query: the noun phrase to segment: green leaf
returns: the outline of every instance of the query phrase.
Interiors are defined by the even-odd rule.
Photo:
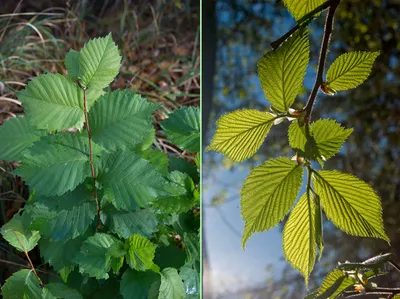
[[[59,196],[70,190],[72,190],[81,183],[83,182],[86,177],[90,176],[90,170],[88,152],[89,152],[87,136],[69,133],[59,133],[61,134],[51,135],[44,137],[30,148],[23,161],[20,167],[13,171],[13,173],[22,177],[29,184],[31,188],[46,196],[58,195]]]
[[[191,152],[200,152],[200,109],[197,107],[182,107],[182,108],[175,110],[166,120],[161,123],[161,126],[167,135],[169,141],[170,141],[184,150]]]
[[[162,192],[158,195],[157,200],[153,202],[153,208],[160,210],[167,213],[180,213],[185,212],[191,208],[194,205],[193,194],[195,188],[194,184],[192,180],[187,174],[176,171],[170,172],[167,177],[167,182],[164,186],[165,192]]]
[[[111,195],[111,199],[114,205],[117,209],[131,210],[135,210],[139,207],[143,207],[147,206],[149,201],[157,196],[157,190],[161,190],[165,181],[157,171],[155,167],[146,160],[135,154],[130,152],[123,152],[117,151],[107,157],[103,162],[103,167],[98,176],[98,180],[107,190]]]
[[[150,148],[145,150],[141,153],[142,158],[143,158],[149,161],[151,165],[155,166],[158,172],[165,176],[168,172],[168,164],[169,162],[167,154],[162,151]]]
[[[185,264],[186,257],[186,253],[180,248],[178,248],[176,243],[174,241],[174,244],[169,246],[159,247],[157,247],[154,260],[154,262],[162,271],[162,269],[171,267],[174,268],[179,268]]]
[[[326,276],[322,284],[319,289],[312,293],[307,296],[306,299],[322,299],[326,298],[335,299],[345,290],[356,283],[355,279],[343,273],[343,271],[335,269]]]
[[[109,226],[111,232],[116,233],[119,237],[123,238],[127,238],[135,233],[142,235],[149,238],[152,233],[157,231],[158,221],[155,214],[152,210],[148,209],[138,210],[133,212],[127,211],[119,211],[113,208],[102,209],[102,219],[105,218],[105,225]]]
[[[389,242],[389,238],[384,231],[382,216],[382,211],[380,199],[371,186],[354,176],[336,171],[319,171],[314,173],[313,178],[313,182],[316,192],[320,197],[322,206],[328,218],[339,228],[345,232],[357,236],[381,238]]]
[[[41,137],[45,135],[45,131],[38,130],[29,124],[29,119],[26,117],[17,117],[9,120],[4,123],[0,128],[0,138],[3,142],[0,143],[0,160],[14,161],[18,161],[22,159],[23,153],[27,148],[31,147],[34,142],[38,141]]]
[[[94,141],[108,149],[113,150],[121,148],[131,147],[144,141],[148,135],[152,133],[153,128],[152,121],[153,123],[152,115],[159,106],[148,102],[140,96],[128,90],[118,90],[107,93],[100,97],[98,101],[94,104],[89,113],[89,122],[91,126],[91,133]]]
[[[77,80],[79,76],[79,52],[76,51],[72,49],[66,54],[64,62],[67,70],[68,72],[68,78],[69,78],[73,81]]]
[[[221,117],[217,122],[216,132],[210,145],[205,150],[213,150],[226,155],[231,159],[237,162],[241,162],[253,156],[261,146],[271,127],[275,118],[272,114],[255,110],[236,110]]]
[[[33,299],[42,298],[42,289],[40,285],[39,281],[35,275],[32,270],[24,269],[13,274],[5,283],[2,287],[2,295],[4,299],[14,299],[18,298],[29,299]]]
[[[196,233],[189,233],[185,232],[183,236],[183,239],[187,253],[188,257],[188,262],[192,263],[195,261],[200,261],[200,236]]]
[[[305,278],[306,285],[308,285],[308,278],[314,267],[316,256],[316,225],[315,212],[316,208],[311,197],[307,197],[307,192],[301,196],[301,197],[291,213],[288,220],[285,225],[283,233],[283,250],[286,258],[294,268],[300,271]]]
[[[118,73],[121,65],[121,57],[118,48],[113,41],[111,33],[103,38],[97,38],[89,41],[82,49],[79,55],[79,60],[80,82],[84,87],[101,89],[109,85],[114,79]]]
[[[144,271],[155,268],[153,261],[155,254],[155,252],[157,245],[152,243],[146,238],[139,235],[135,234],[131,236],[126,240],[126,245],[128,249],[128,252],[126,256],[126,260],[129,266],[133,269],[140,271]]]
[[[284,0],[284,2],[290,12],[294,17],[297,20],[301,19],[304,16],[325,2],[327,0],[305,0],[301,1],[297,0]]]
[[[149,271],[143,272],[136,271],[128,268],[122,276],[120,287],[120,293],[124,299],[148,299],[148,292],[151,285],[155,281],[161,279],[157,273]]]
[[[245,182],[241,191],[241,213],[245,222],[245,226],[242,239],[242,248],[254,232],[260,232],[268,230],[279,223],[289,211],[295,201],[301,186],[303,173],[303,169],[288,158],[280,157],[280,158],[269,160],[264,164],[252,170]]]
[[[1,231],[3,238],[19,251],[24,252],[24,251],[28,252],[32,250],[38,243],[40,236],[39,231],[35,231],[27,232],[26,228],[23,224],[23,220],[21,215],[17,213],[9,222],[2,226]]]
[[[199,173],[198,169],[195,164],[192,163],[182,158],[175,157],[171,157],[169,160],[169,167],[171,171],[179,171],[188,174],[196,184],[199,183]],[[196,158],[198,158],[201,156],[197,153]]]
[[[61,130],[71,128],[82,128],[84,122],[83,103],[83,91],[73,82],[59,74],[44,74],[30,81],[25,88],[17,93],[18,98],[22,101],[26,113],[31,123],[41,129],[52,130]]]
[[[189,264],[185,264],[184,266],[180,268],[179,273],[184,283],[185,293],[188,295],[193,295],[195,296],[200,294],[200,277],[199,273],[193,266]]]
[[[111,257],[107,253],[108,249],[116,242],[116,239],[110,235],[102,233],[97,233],[93,236],[88,238],[83,244],[80,251],[73,260],[79,265],[80,273],[84,274],[85,273],[91,277],[95,277],[97,279],[108,279],[109,275],[108,274],[111,268]]]
[[[337,58],[329,68],[327,72],[325,85],[328,87],[338,91],[351,89],[356,87],[365,81],[369,75],[371,71],[375,59],[379,56],[380,52],[378,51],[376,52],[351,52],[343,54]]]
[[[307,30],[299,30],[285,42],[276,50],[267,52],[258,63],[258,74],[262,88],[267,98],[272,106],[279,111],[284,112],[288,110],[295,100],[296,96],[300,93],[303,81],[309,61],[309,43]]]
[[[73,299],[81,299],[83,298],[81,294],[76,290],[62,283],[50,283],[46,285],[46,287],[56,298]]]
[[[161,277],[161,284],[159,290],[158,299],[183,299],[185,296],[185,292],[183,282],[176,269],[172,268],[166,268],[160,273]]]
[[[353,128],[347,129],[344,128],[334,120],[322,119],[311,124],[310,127],[311,140],[307,140],[304,129],[299,127],[298,121],[293,121],[289,128],[289,143],[291,147],[301,152],[305,157],[316,160],[320,159],[325,160],[330,158],[338,153],[343,143],[353,131]]]

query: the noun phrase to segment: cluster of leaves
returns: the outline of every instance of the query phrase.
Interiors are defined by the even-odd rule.
[[[10,244],[29,258],[28,252],[38,245],[43,260],[52,266],[58,277],[48,276],[48,283],[43,283],[34,267],[14,273],[2,287],[3,298],[94,298],[101,294],[100,298],[199,298],[200,247],[199,242],[199,175],[200,125],[199,108],[185,107],[174,111],[161,125],[162,131],[171,143],[190,153],[195,163],[191,163],[178,156],[170,156],[152,147],[155,134],[152,115],[159,106],[128,90],[104,91],[119,72],[121,57],[111,35],[89,41],[80,52],[70,50],[65,58],[68,77],[57,74],[44,74],[32,80],[18,95],[25,108],[26,117],[9,119],[0,129],[0,138],[4,141],[0,146],[0,159],[22,161],[14,173],[22,177],[33,191],[24,208],[1,228],[2,235]]]
[[[352,175],[333,170],[317,170],[318,162],[323,169],[325,161],[338,153],[343,143],[354,130],[344,128],[333,119],[321,119],[311,123],[310,116],[317,89],[303,109],[295,110],[290,107],[300,92],[309,62],[309,42],[307,24],[321,11],[327,7],[325,1],[308,1],[306,6],[302,1],[286,0],[285,3],[300,25],[283,43],[263,56],[258,63],[258,76],[265,95],[271,105],[271,112],[246,109],[234,111],[223,116],[217,122],[216,133],[207,149],[220,152],[236,162],[241,162],[253,156],[261,146],[273,125],[277,125],[286,119],[292,122],[288,130],[288,143],[296,154],[292,159],[285,157],[268,160],[260,166],[252,170],[245,182],[241,191],[241,211],[245,224],[242,241],[242,248],[254,233],[268,230],[276,225],[292,210],[283,232],[283,248],[286,259],[304,275],[307,284],[317,256],[317,248],[321,257],[323,249],[323,236],[322,209],[330,221],[345,232],[357,236],[380,238],[389,241],[383,227],[381,202],[375,191],[365,182]],[[325,80],[315,86],[326,93],[333,95],[338,91],[353,89],[366,80],[377,57],[380,52],[349,52],[338,57],[327,70]],[[304,168],[309,175],[305,180],[305,191],[296,203],[302,185]],[[327,51],[328,37],[324,43]]]

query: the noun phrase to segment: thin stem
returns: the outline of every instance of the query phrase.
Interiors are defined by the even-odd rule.
[[[31,269],[31,267],[29,266],[17,263],[6,260],[0,259],[0,263],[3,263],[12,265],[17,266],[22,268]],[[38,269],[35,271],[45,274],[50,275],[57,278],[59,278],[61,277],[52,272],[45,271],[43,270]]]
[[[84,107],[85,123],[87,130],[88,134],[89,146],[89,160],[91,169],[91,173],[93,182],[93,196],[96,202],[97,210],[97,228],[100,229],[103,227],[101,223],[100,214],[101,210],[97,194],[96,179],[96,177],[93,159],[92,141],[90,127],[88,117],[87,105],[86,92],[86,88],[79,84],[84,93]]]
[[[345,292],[344,294],[346,299],[347,298],[356,297],[368,295],[392,295],[400,294],[400,288],[375,288],[371,289],[365,289],[365,294],[361,293],[357,291]]]
[[[323,75],[325,64],[325,62],[331,35],[332,34],[334,17],[335,12],[341,0],[333,0],[330,4],[328,12],[326,19],[324,32],[322,44],[319,58],[318,67],[315,83],[307,103],[303,109],[306,113],[305,114],[305,119],[308,124],[311,118],[311,114],[316,97],[319,89],[323,81]]]

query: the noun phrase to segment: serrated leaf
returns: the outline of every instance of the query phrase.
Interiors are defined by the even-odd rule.
[[[68,72],[68,78],[69,78],[73,81],[77,80],[79,76],[79,52],[75,51],[76,50],[71,49],[66,55],[64,60],[65,66]]]
[[[174,157],[170,157],[169,160],[169,169],[172,171],[177,171],[185,173],[189,175],[192,179],[195,184],[199,183],[200,178],[199,177],[199,173],[197,165],[194,164],[182,158]],[[198,159],[200,156],[198,153],[196,156]],[[200,161],[197,162],[200,163]]]
[[[161,123],[161,126],[167,135],[169,141],[178,146],[183,150],[191,152],[200,152],[200,111],[199,107],[183,107],[173,111],[166,120]]]
[[[316,192],[320,197],[322,206],[328,218],[339,228],[345,232],[357,236],[382,238],[388,242],[390,241],[384,230],[382,216],[382,211],[380,199],[371,186],[354,176],[336,171],[317,171],[312,177]]]
[[[301,197],[291,213],[288,220],[285,225],[283,232],[283,250],[286,258],[293,267],[300,271],[305,278],[306,285],[308,285],[308,278],[314,267],[316,256],[316,225],[315,212],[316,208],[311,197],[308,197],[306,192]]]
[[[131,210],[135,210],[139,207],[146,207],[151,199],[156,198],[158,190],[163,189],[164,180],[156,170],[156,168],[147,161],[136,154],[127,151],[123,152],[117,151],[105,158],[102,164],[102,169],[99,173],[98,180],[110,193],[112,202],[117,209]]]
[[[217,126],[215,134],[211,143],[206,149],[220,152],[236,162],[241,162],[253,156],[261,146],[264,140],[273,124],[274,118],[272,114],[255,110],[236,110],[221,117],[217,122]]]
[[[79,55],[79,64],[80,80],[81,84],[89,88],[103,88],[109,85],[118,73],[121,65],[121,57],[118,48],[113,41],[111,33],[103,38],[97,38],[89,41],[82,49]]]
[[[124,257],[119,257],[121,258],[115,258],[111,259],[111,263],[110,264],[111,268],[113,271],[113,273],[117,275],[117,273],[118,275],[120,270],[123,265],[124,261]]]
[[[25,88],[17,93],[18,98],[21,100],[31,124],[36,126],[41,129],[52,130],[61,130],[71,128],[82,128],[84,122],[83,103],[83,91],[73,82],[59,74],[45,74],[37,77],[28,83]]]
[[[300,93],[303,81],[309,61],[309,43],[307,30],[299,30],[285,42],[276,50],[267,52],[258,63],[258,74],[264,94],[272,106],[279,111],[284,112],[288,110],[295,100],[296,96]]]
[[[134,234],[126,240],[127,251],[126,260],[129,266],[133,269],[140,271],[145,271],[154,268],[153,260],[155,255],[155,251],[158,245],[152,243],[146,238],[140,235]]]
[[[0,145],[0,160],[14,161],[18,161],[22,159],[23,153],[27,148],[31,147],[33,143],[37,141],[46,134],[46,132],[35,128],[29,124],[29,119],[26,117],[15,117],[5,122],[0,128],[0,138],[3,142]]]
[[[176,269],[172,268],[166,268],[160,273],[161,277],[161,284],[159,290],[158,299],[183,299],[185,296],[184,286],[181,278],[178,273]]]
[[[169,162],[168,157],[166,153],[162,151],[150,148],[145,150],[140,153],[142,157],[143,158],[149,161],[151,165],[153,165],[156,167],[157,171],[163,175],[167,175],[168,171],[168,166]]]
[[[185,264],[184,266],[180,268],[179,273],[183,281],[186,295],[189,295],[196,296],[200,294],[200,275],[198,271],[193,266],[189,264]]]
[[[327,72],[325,85],[330,88],[332,88],[337,91],[351,89],[356,87],[365,81],[369,75],[371,71],[375,59],[379,56],[380,52],[379,51],[375,52],[351,52],[340,55],[333,63],[329,68]]]
[[[81,294],[76,290],[62,283],[50,283],[46,285],[46,287],[56,298],[73,299],[81,299],[83,298]]]
[[[304,16],[325,2],[327,0],[301,0],[303,1],[295,0],[284,0],[284,2],[290,12],[294,17],[297,20],[301,19]]]
[[[260,232],[268,230],[279,223],[289,211],[295,201],[301,186],[303,173],[303,169],[296,163],[285,157],[269,160],[262,165],[252,170],[245,182],[241,191],[241,213],[245,222],[245,226],[242,239],[242,247],[244,247],[248,239],[256,232]]]
[[[11,299],[18,298],[29,299],[33,299],[42,298],[42,289],[40,285],[39,281],[35,275],[32,270],[24,269],[15,273],[9,278],[7,279],[5,283],[2,287],[2,295],[4,299]]]
[[[120,293],[124,299],[148,299],[148,291],[152,283],[160,279],[159,275],[157,273],[149,271],[143,272],[132,270],[128,268],[122,276],[120,287]]]
[[[188,257],[188,262],[193,263],[196,261],[200,261],[200,237],[198,234],[194,233],[189,233],[185,232],[183,236],[183,239],[187,253]]]
[[[110,207],[109,209],[103,209],[102,212],[106,218],[105,225],[109,226],[111,232],[116,233],[119,237],[123,238],[127,238],[135,233],[142,235],[149,238],[152,233],[157,231],[158,220],[153,210],[148,209],[138,210],[133,212],[129,211],[119,211]]]
[[[72,190],[77,186],[84,181],[85,178],[91,175],[89,166],[88,147],[88,139],[84,135],[65,133],[46,136],[32,146],[27,153],[21,164],[13,173],[23,177],[25,181],[29,184],[31,188],[46,196],[58,195],[59,196],[70,190]]]
[[[111,257],[107,253],[108,249],[116,242],[116,239],[110,235],[102,233],[96,233],[94,236],[90,237],[85,241],[83,243],[79,253],[75,256],[74,260],[79,266],[79,272],[83,274],[86,273],[91,277],[95,277],[97,279],[108,279],[109,275],[108,274],[111,268]]]
[[[32,231],[28,232],[23,224],[23,220],[21,215],[17,213],[13,218],[4,225],[3,225],[1,229],[1,233],[4,239],[12,245],[13,247],[22,252],[26,251],[27,252],[31,251],[38,243],[40,236],[39,231]]]
[[[132,147],[137,144],[142,143],[153,130],[152,119],[152,115],[159,106],[148,102],[140,96],[128,90],[118,90],[104,94],[98,99],[89,112],[89,122],[91,126],[91,133],[94,141],[108,149],[113,150],[120,148]]]
[[[343,271],[335,269],[326,276],[320,288],[307,296],[306,299],[322,299],[326,298],[335,299],[345,290],[356,283],[355,279],[351,277],[344,274]]]
[[[155,209],[160,210],[167,213],[181,213],[186,211],[190,209],[194,204],[193,195],[195,187],[193,181],[187,174],[176,171],[170,172],[167,177],[167,181],[164,186],[164,192],[160,192],[157,197],[157,200],[154,201],[152,207]]]

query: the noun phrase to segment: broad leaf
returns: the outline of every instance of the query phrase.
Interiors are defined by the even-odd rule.
[[[155,214],[153,210],[147,209],[139,210],[131,212],[132,211],[119,211],[113,208],[102,209],[102,219],[105,219],[105,224],[110,227],[110,231],[116,233],[119,237],[123,238],[127,238],[135,233],[142,235],[149,238],[152,233],[157,231],[158,222]]]
[[[211,143],[207,148],[207,150],[212,150],[223,153],[236,162],[244,161],[254,155],[261,146],[271,127],[275,118],[272,114],[255,110],[237,110],[221,117],[217,122],[216,132]]]
[[[242,247],[244,248],[247,241],[255,232],[260,232],[268,230],[279,223],[289,211],[295,201],[301,186],[303,173],[303,169],[288,158],[281,157],[273,160],[269,160],[264,164],[252,170],[245,182],[241,191],[241,213],[245,222],[245,226],[242,239]]]
[[[162,190],[165,181],[157,171],[155,167],[146,160],[135,154],[127,151],[123,152],[118,151],[107,157],[103,162],[102,171],[99,171],[98,180],[106,189],[106,191],[110,193],[112,202],[117,209],[132,210],[147,206],[149,201],[157,196],[158,190]]]
[[[82,49],[79,55],[79,64],[80,80],[81,84],[89,88],[101,89],[109,85],[118,73],[120,68],[121,57],[118,48],[113,41],[111,33],[106,36],[107,37],[90,40]]]
[[[161,285],[160,285],[158,298],[160,299],[164,298],[175,299],[183,299],[185,296],[185,292],[183,282],[176,269],[172,268],[166,268],[160,273],[161,277]]]
[[[111,257],[107,253],[108,249],[116,242],[116,239],[110,235],[102,233],[97,233],[93,236],[88,238],[83,244],[80,251],[73,260],[79,265],[80,273],[84,274],[85,273],[91,277],[95,277],[97,279],[106,279],[109,277],[108,273],[111,268]]]
[[[155,266],[153,262],[157,245],[152,243],[146,238],[140,235],[135,234],[131,236],[126,240],[126,245],[128,249],[128,252],[126,256],[126,260],[129,266],[133,269],[140,271],[144,271],[152,269],[153,270]]]
[[[284,2],[290,12],[294,17],[297,20],[301,19],[304,16],[325,2],[327,0],[301,0],[303,1],[295,0],[284,0]]]
[[[184,266],[180,268],[179,273],[184,283],[184,286],[186,295],[199,296],[200,292],[200,275],[198,271],[193,266],[189,264],[185,264]]]
[[[76,290],[62,283],[50,283],[46,285],[46,287],[56,298],[73,299],[83,299],[82,295]]]
[[[69,78],[73,81],[77,80],[79,77],[79,52],[76,51],[72,49],[66,54],[64,62],[67,70],[68,72],[68,78]]]
[[[343,271],[335,269],[326,276],[320,288],[307,296],[306,299],[325,299],[323,298],[335,299],[345,290],[356,283],[356,280],[353,278],[344,274]]]
[[[265,95],[272,106],[279,111],[284,112],[288,110],[301,90],[303,81],[309,61],[309,43],[307,30],[300,30],[292,36],[277,49],[273,51],[269,51],[262,57],[258,63],[258,75]]]
[[[41,137],[45,135],[45,131],[39,130],[30,125],[28,117],[17,117],[9,120],[4,123],[0,128],[0,140],[3,140],[0,144],[0,160],[14,161],[18,161],[22,159],[23,153],[27,148],[31,147],[34,142],[38,141]]]
[[[3,225],[1,229],[1,233],[4,239],[14,247],[18,250],[24,252],[24,251],[28,252],[32,250],[38,243],[40,236],[39,231],[32,231],[28,232],[26,228],[23,224],[22,216],[17,213],[10,221]]]
[[[159,194],[156,201],[154,201],[152,207],[167,213],[181,213],[186,211],[190,209],[194,204],[193,195],[195,187],[193,181],[187,174],[176,171],[172,171],[174,172],[168,174],[166,183],[164,186],[164,191]]]
[[[327,72],[325,85],[337,91],[351,89],[356,87],[365,81],[369,75],[371,71],[373,64],[375,60],[379,55],[379,51],[375,52],[351,52],[343,54],[336,59],[330,67]]]
[[[186,233],[185,231],[183,238],[188,257],[188,262],[193,263],[196,261],[200,261],[200,237],[198,234],[194,233]]]
[[[150,164],[155,166],[158,172],[165,176],[168,172],[168,166],[169,162],[168,157],[166,153],[162,151],[153,149],[152,148],[148,148],[140,153],[142,157],[150,162]]]
[[[283,233],[283,250],[286,258],[294,268],[300,271],[305,278],[306,286],[308,283],[308,278],[314,267],[316,256],[316,225],[315,212],[316,208],[312,198],[307,196],[307,192],[301,196],[299,201],[294,208],[291,213],[288,220],[285,225]]]
[[[2,291],[1,293],[4,299],[22,298],[25,299],[33,299],[42,298],[42,289],[40,285],[39,281],[35,275],[32,270],[24,269],[13,274],[5,283],[2,287]]]
[[[120,287],[120,293],[124,299],[148,299],[148,292],[151,284],[160,279],[159,275],[157,273],[149,271],[144,272],[132,270],[129,267],[122,276]]]
[[[381,238],[389,242],[389,238],[384,231],[382,216],[382,211],[380,199],[371,186],[354,176],[336,171],[319,171],[314,173],[313,178],[313,182],[316,192],[320,197],[322,206],[328,218],[339,228],[345,232],[357,236]]]
[[[197,107],[183,107],[170,114],[166,120],[161,123],[161,127],[165,130],[169,141],[178,146],[183,150],[191,152],[200,152],[200,109]]]
[[[188,174],[196,184],[199,183],[199,173],[197,165],[194,164],[182,158],[174,157],[170,157],[169,160],[169,169],[172,171],[179,171]],[[200,155],[198,154],[195,156],[199,159]]]
[[[13,173],[23,177],[25,181],[29,184],[31,188],[46,196],[58,195],[59,196],[70,190],[72,190],[78,185],[83,182],[85,178],[91,175],[89,166],[88,143],[87,136],[77,134],[65,133],[55,134],[44,137],[30,148],[21,165]]]
[[[23,105],[31,123],[41,129],[52,130],[61,130],[71,128],[82,128],[84,122],[83,103],[83,91],[73,82],[59,74],[44,74],[30,81],[25,88],[17,93],[18,98],[20,99]]]
[[[153,130],[152,119],[152,115],[159,106],[148,102],[140,96],[128,90],[117,90],[107,93],[100,97],[98,101],[94,104],[89,113],[89,122],[91,126],[91,133],[94,141],[108,149],[115,150],[113,149],[131,147],[137,144],[142,143]]]

